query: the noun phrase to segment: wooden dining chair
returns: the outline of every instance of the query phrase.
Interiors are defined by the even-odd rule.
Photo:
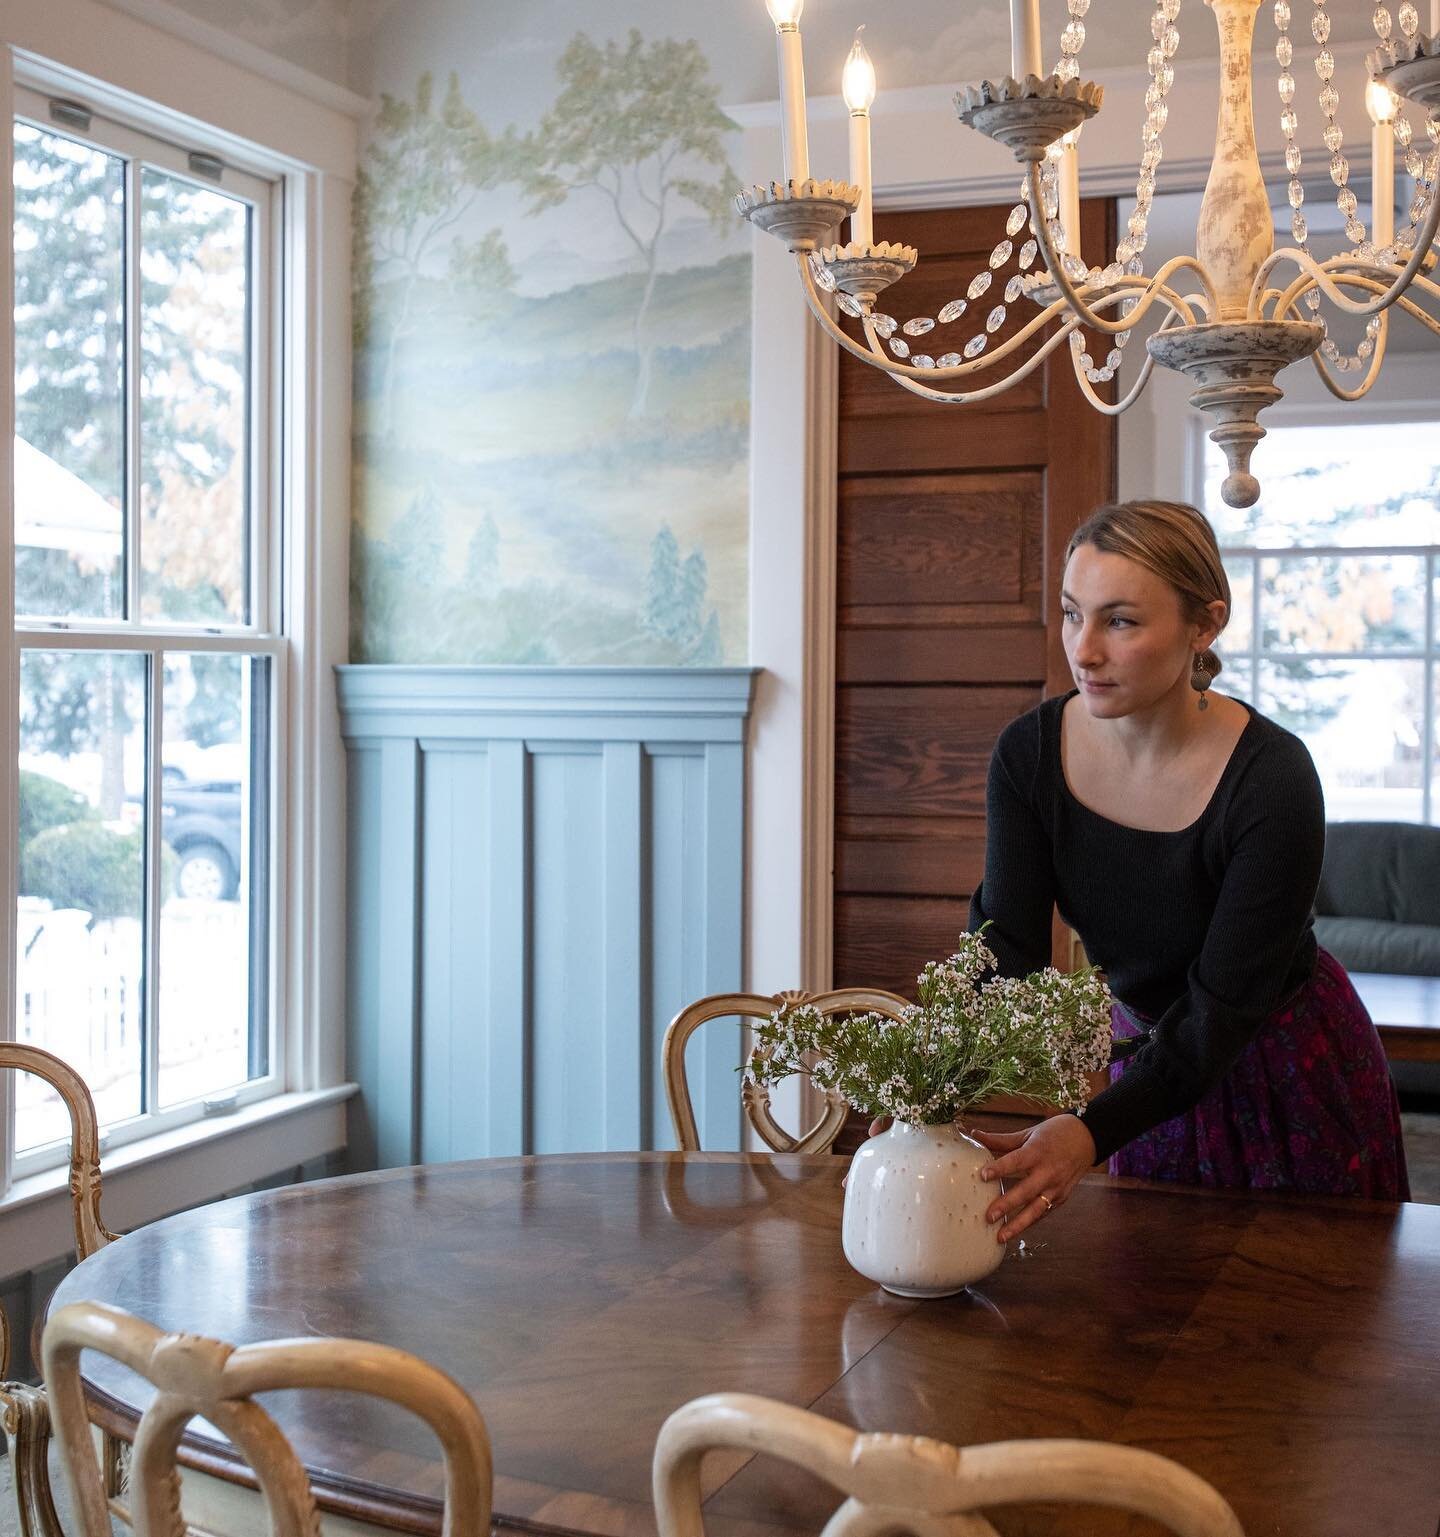
[[[440,1442],[444,1463],[443,1537],[472,1537],[490,1532],[493,1476],[490,1444],[484,1420],[467,1393],[439,1368],[394,1347],[358,1340],[312,1337],[236,1346],[196,1335],[166,1333],[120,1309],[100,1303],[77,1302],[58,1310],[44,1329],[43,1358],[53,1424],[75,1510],[74,1537],[111,1537],[112,1505],[107,1497],[80,1376],[81,1351],[101,1351],[154,1385],[157,1394],[141,1416],[130,1461],[128,1516],[137,1537],[186,1537],[177,1456],[186,1426],[198,1415],[220,1430],[243,1455],[258,1481],[272,1537],[314,1537],[320,1530],[318,1510],[306,1470],[274,1420],[254,1399],[257,1394],[293,1389],[357,1392],[398,1404],[426,1423]]]
[[[33,1074],[52,1086],[67,1107],[71,1129],[69,1189],[71,1194],[77,1260],[82,1260],[115,1239],[100,1216],[101,1185],[98,1119],[91,1093],[80,1075],[60,1058],[36,1046],[0,1041],[0,1068]],[[48,1470],[49,1422],[44,1388],[9,1380],[11,1340],[8,1317],[0,1304],[0,1418],[6,1437],[19,1516],[18,1537],[63,1537],[54,1506]]]
[[[662,1070],[674,1130],[681,1151],[700,1151],[699,1136],[685,1070],[685,1053],[689,1040],[705,1022],[733,1016],[752,1019],[765,1018],[784,1005],[811,1004],[823,1013],[876,1012],[897,1019],[908,1005],[906,1000],[885,990],[853,988],[815,994],[793,990],[770,996],[743,993],[708,995],[680,1010],[667,1029],[662,1046]],[[741,1094],[745,1114],[764,1143],[774,1152],[810,1154],[828,1153],[845,1123],[850,1107],[842,1097],[827,1092],[824,1111],[814,1126],[797,1136],[790,1136],[773,1118],[768,1090],[746,1078],[742,1082]]]
[[[1139,1449],[1092,1441],[1065,1439],[1016,1440],[961,1448],[927,1438],[896,1434],[863,1434],[814,1413],[758,1396],[717,1393],[693,1401],[673,1413],[660,1430],[653,1463],[653,1491],[660,1537],[704,1537],[699,1469],[707,1450],[726,1448],[778,1457],[805,1467],[848,1497],[825,1526],[825,1537],[870,1537],[879,1533],[914,1533],[916,1537],[997,1537],[981,1513],[986,1508],[1040,1502],[1107,1506],[1148,1517],[1183,1537],[1245,1537],[1232,1508],[1210,1484],[1170,1459]]]

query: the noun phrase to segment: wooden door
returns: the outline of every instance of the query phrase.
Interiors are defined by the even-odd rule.
[[[948,955],[967,920],[969,897],[983,874],[986,772],[992,746],[1004,724],[1070,683],[1058,628],[1057,597],[1065,544],[1085,515],[1115,494],[1115,423],[1084,401],[1063,346],[1024,382],[989,402],[949,407],[912,396],[879,372],[842,353],[839,385],[834,985],[876,985],[911,995],[923,961]],[[936,315],[948,300],[962,295],[1002,234],[1008,207],[893,214],[879,218],[878,238],[909,242],[922,253],[918,267],[882,303],[897,319]],[[962,348],[997,300],[1013,263],[938,345],[939,330],[910,345],[935,355]],[[1114,202],[1089,199],[1081,210],[1086,254],[1114,249]],[[1029,300],[1020,299],[996,341],[1034,314]]]

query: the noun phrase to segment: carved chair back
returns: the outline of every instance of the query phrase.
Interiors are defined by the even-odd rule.
[[[39,1047],[15,1042],[0,1042],[0,1068],[33,1074],[51,1085],[65,1105],[71,1125],[70,1190],[72,1200],[76,1258],[82,1260],[115,1238],[100,1218],[101,1177],[98,1117],[90,1091],[80,1074],[61,1058]],[[0,1375],[8,1363],[0,1362]]]
[[[702,1537],[700,1467],[707,1450],[726,1448],[776,1456],[807,1468],[847,1497],[825,1527],[825,1537],[873,1537],[879,1533],[913,1533],[915,1537],[997,1537],[982,1510],[1023,1503],[1067,1503],[1107,1506],[1146,1516],[1183,1537],[1245,1537],[1233,1510],[1210,1484],[1171,1460],[1140,1449],[1082,1440],[1043,1439],[1003,1442],[960,1448],[927,1438],[893,1434],[863,1434],[807,1411],[750,1394],[717,1394],[692,1401],[671,1415],[660,1431],[653,1464],[653,1489],[660,1537]]]
[[[363,1393],[396,1403],[426,1422],[443,1450],[445,1498],[442,1537],[490,1532],[492,1467],[488,1434],[480,1413],[464,1390],[442,1371],[403,1351],[355,1339],[309,1338],[235,1346],[199,1336],[166,1333],[118,1308],[83,1301],[60,1309],[45,1327],[43,1351],[52,1422],[75,1505],[79,1537],[111,1537],[111,1512],[88,1418],[79,1367],[82,1349],[101,1351],[148,1380],[158,1390],[136,1432],[130,1469],[131,1515],[136,1537],[186,1537],[176,1457],[187,1424],[198,1415],[222,1431],[246,1458],[259,1483],[273,1537],[314,1537],[320,1529],[314,1495],[302,1464],[272,1417],[254,1399],[254,1395],[286,1389],[315,1389]]]
[[[725,1017],[764,1018],[785,1004],[809,1003],[825,1014],[870,1011],[898,1019],[908,1002],[896,994],[877,989],[850,988],[821,993],[785,992],[771,996],[738,993],[710,995],[683,1008],[667,1028],[662,1047],[663,1076],[676,1138],[682,1151],[700,1151],[700,1141],[686,1075],[685,1054],[689,1040],[704,1023]],[[828,1092],[822,1115],[810,1129],[792,1137],[773,1118],[768,1090],[746,1080],[741,1089],[744,1111],[760,1138],[774,1152],[811,1154],[828,1152],[844,1124],[849,1108],[843,1098]]]
[[[77,1259],[84,1259],[114,1239],[100,1217],[101,1182],[98,1118],[90,1091],[78,1073],[59,1057],[33,1045],[0,1041],[0,1068],[30,1073],[51,1084],[67,1108],[71,1127],[70,1187]],[[48,1422],[43,1388],[8,1380],[11,1350],[10,1323],[0,1304],[0,1416],[10,1456],[21,1537],[58,1537],[60,1526],[54,1508],[47,1465]]]

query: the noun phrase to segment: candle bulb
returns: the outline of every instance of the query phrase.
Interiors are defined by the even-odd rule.
[[[1081,255],[1078,147],[1079,128],[1063,136],[1062,149],[1058,170],[1059,211],[1064,233],[1064,250],[1077,255]]]
[[[776,28],[780,81],[784,163],[784,174],[787,181],[802,182],[809,178],[808,139],[802,49],[799,26],[805,0],[766,0],[767,9]]]
[[[859,203],[850,221],[850,242],[868,246],[873,243],[873,216],[870,111],[876,92],[876,79],[873,64],[861,40],[862,27],[858,29],[842,74],[842,93],[850,114],[850,179],[860,190]]]
[[[1377,250],[1391,246],[1394,238],[1394,137],[1393,124],[1399,105],[1396,95],[1384,82],[1373,80],[1368,83],[1366,91],[1366,106],[1372,121],[1372,241]]]
[[[1020,82],[1028,75],[1042,76],[1047,72],[1043,70],[1039,13],[1039,0],[1010,0],[1011,48],[1011,75]]]

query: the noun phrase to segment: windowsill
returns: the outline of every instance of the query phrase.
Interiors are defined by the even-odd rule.
[[[343,1102],[358,1092],[358,1084],[346,1083],[325,1089],[277,1094],[257,1101],[222,1117],[208,1117],[132,1142],[101,1156],[102,1184],[122,1174],[236,1134],[251,1131],[327,1105]],[[61,1165],[15,1181],[10,1189],[0,1200],[0,1217],[65,1192],[68,1200],[69,1159]]]

